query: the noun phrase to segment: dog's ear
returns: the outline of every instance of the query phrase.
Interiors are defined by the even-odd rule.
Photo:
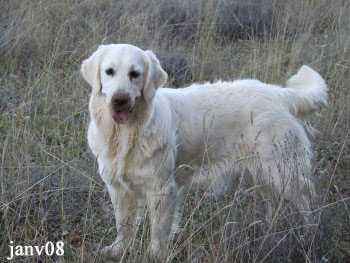
[[[97,93],[101,92],[102,86],[101,87],[100,69],[101,55],[104,48],[104,45],[100,45],[98,48],[88,59],[84,60],[81,66],[81,71],[82,75],[92,88],[93,93],[97,94]]]
[[[146,60],[148,65],[147,67],[147,71],[144,83],[143,91],[143,95],[146,101],[151,101],[153,98],[157,89],[166,83],[168,75],[167,74],[162,68],[159,61],[153,52],[149,50],[147,50],[146,52],[145,50],[146,56]]]

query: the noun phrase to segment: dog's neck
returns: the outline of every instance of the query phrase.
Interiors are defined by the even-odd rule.
[[[143,134],[149,122],[151,121],[153,112],[153,104],[147,104],[145,100],[140,100],[137,104],[132,115],[126,124],[116,124],[111,117],[110,112],[105,100],[105,96],[101,94],[93,94],[90,98],[89,107],[91,120],[96,126],[99,133],[102,133],[102,138],[104,138],[107,151],[105,153],[112,164],[110,168],[115,170],[108,173],[116,175],[107,179],[112,184],[123,184],[124,181],[125,169],[127,167],[128,155],[135,146],[139,145],[139,141]]]

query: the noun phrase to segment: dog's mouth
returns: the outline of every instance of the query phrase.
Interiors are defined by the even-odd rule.
[[[112,111],[111,113],[112,119],[113,119],[115,123],[120,124],[124,124],[128,121],[129,117],[129,113],[130,114],[132,113],[132,109],[128,110],[130,111]]]

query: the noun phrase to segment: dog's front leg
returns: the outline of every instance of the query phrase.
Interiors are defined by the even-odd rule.
[[[171,181],[162,186],[156,187],[155,191],[148,194],[147,199],[150,212],[151,236],[151,241],[149,249],[150,256],[157,259],[164,259],[169,243],[169,241],[172,230],[177,222],[177,209],[178,203],[182,201],[181,195],[181,191],[174,180]]]
[[[117,233],[117,237],[113,243],[109,246],[105,247],[101,250],[102,255],[108,259],[117,260],[121,259],[124,254],[127,250],[130,247],[134,231],[135,222],[137,215],[137,202],[129,195],[124,191],[120,189],[118,191],[114,188],[109,186],[108,188],[113,205],[116,223]]]

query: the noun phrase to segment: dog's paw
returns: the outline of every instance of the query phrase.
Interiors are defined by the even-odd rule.
[[[118,244],[113,244],[111,245],[102,247],[98,246],[97,246],[95,250],[96,252],[99,256],[100,257],[108,262],[119,262],[122,258],[124,254],[124,250],[123,249],[120,245],[118,247]]]
[[[161,246],[160,242],[157,240],[152,240],[147,251],[147,262],[158,263],[165,262],[166,254],[166,250],[165,248]]]
[[[146,257],[147,261],[145,262],[152,263],[160,263],[164,262],[163,258],[160,254],[156,253],[152,252],[154,251],[148,250],[150,251],[147,251]]]

